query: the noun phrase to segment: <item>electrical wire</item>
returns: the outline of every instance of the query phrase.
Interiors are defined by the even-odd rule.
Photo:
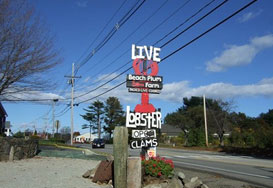
[[[65,111],[60,114],[54,116],[56,117],[60,117],[67,113],[71,108],[69,106]]]
[[[181,32],[171,39],[161,46],[160,48],[162,48],[164,47],[179,36],[191,28],[209,15],[211,14],[227,2],[229,0],[224,0],[224,1],[214,8],[207,13],[192,24],[185,29],[181,31]],[[75,97],[76,98],[78,98],[86,95],[104,86],[108,83],[112,81],[120,76],[131,69],[133,68],[131,67],[128,68],[122,72],[106,82],[95,88],[85,93]],[[184,24],[180,24],[181,26],[186,23],[186,21],[182,23]],[[189,17],[191,18],[195,17],[193,16]],[[187,19],[188,22],[191,19]],[[127,65],[130,61],[126,63]],[[204,7],[207,6],[206,4]],[[196,12],[200,12],[200,9],[199,11]],[[176,12],[178,10],[177,8]],[[197,15],[196,13],[195,15]]]
[[[111,39],[118,29],[128,21],[144,3],[147,0],[142,0],[142,1],[135,9],[135,7],[137,4],[138,3],[134,4],[134,5],[124,16],[112,29],[108,34],[103,40],[104,41],[100,42],[98,46],[85,58],[83,62],[82,61],[78,67],[77,67],[75,72],[77,73],[81,67],[87,63],[94,55],[96,53]],[[133,12],[130,11],[134,10],[133,11]]]
[[[84,55],[84,54],[88,52],[94,44],[105,30],[106,28],[114,18],[120,10],[123,7],[127,0],[124,0],[117,10],[115,12],[111,17],[100,31],[98,34],[88,47],[84,52],[79,58],[76,62],[79,62]]]
[[[164,36],[152,45],[153,46],[154,46],[164,39],[179,28],[185,24],[200,13],[201,12],[212,3],[216,0],[213,0],[211,1],[205,5],[191,16],[189,17],[183,22],[178,26]],[[93,84],[99,83],[100,81],[105,79],[111,76],[112,74],[126,66],[127,64],[131,62],[132,61],[128,61],[120,67],[116,69],[109,74],[108,74],[100,79],[94,83]],[[129,49],[122,54],[116,59],[112,62],[106,65],[101,71],[94,75],[94,77],[101,73],[101,72],[105,70],[106,67],[110,67],[109,66],[114,64],[117,60],[130,51],[130,49]],[[165,20],[156,26],[152,31],[155,31],[156,28],[161,25],[167,20],[165,18]],[[139,41],[137,43],[141,42],[144,39],[149,35],[149,33]],[[184,4],[179,8],[183,8],[183,5],[186,5]],[[172,13],[174,13],[178,11],[178,9],[174,12]],[[183,34],[185,31],[184,29]]]
[[[153,12],[140,24],[132,31],[134,32],[129,33],[126,38],[122,40],[119,44],[114,47],[112,51],[111,51],[107,54],[93,66],[91,67],[93,70],[102,62],[114,52],[127,40],[134,35],[137,31],[143,27],[146,22],[150,20],[153,16],[155,16],[160,9],[166,5],[166,3],[170,0],[167,0],[165,1]],[[109,65],[108,63],[107,65],[103,67],[104,68],[100,70],[104,70],[106,66],[107,68]],[[85,72],[85,73],[91,70],[89,69],[88,68]],[[126,51],[127,52],[123,53],[124,55],[128,52]],[[99,71],[98,75],[100,73]]]
[[[205,35],[221,25],[239,13],[250,6],[258,0],[252,0],[252,1],[239,9],[233,13],[232,14],[221,21],[196,37],[187,43],[180,47],[163,58],[162,57],[161,62],[167,59],[178,52],[179,51],[191,44]],[[94,99],[109,92],[118,87],[119,87],[125,83],[127,82],[125,81],[124,81],[119,84],[104,92],[96,96],[89,99],[87,99],[78,103],[78,105],[80,104]],[[158,64],[160,63],[159,61]]]
[[[146,38],[152,33],[155,31],[166,22],[177,13],[188,4],[191,0],[188,0],[180,6],[174,11],[166,18],[162,21],[156,26],[147,33],[146,35],[136,42],[136,44],[140,43],[142,41]],[[94,77],[101,73],[101,72],[105,70],[105,68],[107,68],[114,64],[119,59],[130,51],[131,50],[130,48],[128,49],[121,55],[113,61],[110,62],[112,63],[109,63],[105,66],[97,73],[92,77]]]

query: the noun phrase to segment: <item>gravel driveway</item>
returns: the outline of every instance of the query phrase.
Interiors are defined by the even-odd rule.
[[[28,159],[10,162],[0,162],[0,187],[7,188],[102,188],[107,186],[100,186],[91,182],[91,180],[82,178],[82,176],[86,171],[92,169],[101,161],[65,158],[45,157],[38,157],[40,156]]]

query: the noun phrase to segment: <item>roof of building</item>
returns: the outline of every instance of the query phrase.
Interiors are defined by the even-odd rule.
[[[161,133],[164,133],[168,135],[169,136],[178,136],[182,131],[181,129],[173,125],[165,124],[163,124],[161,129]]]
[[[8,116],[8,115],[3,106],[1,102],[0,103],[0,115],[4,116]]]
[[[85,137],[88,138],[90,137],[90,133],[84,133],[76,137],[77,138]],[[92,139],[93,138],[97,138],[97,135],[95,134],[91,134]]]

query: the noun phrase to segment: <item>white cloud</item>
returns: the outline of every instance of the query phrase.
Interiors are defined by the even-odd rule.
[[[195,88],[190,86],[190,81],[184,81],[169,83],[164,84],[161,94],[157,95],[155,94],[150,96],[151,99],[156,99],[163,100],[168,102],[181,103],[184,97],[199,96],[205,95],[208,97],[217,99],[219,98],[224,99],[240,97],[254,97],[258,96],[269,97],[273,97],[273,77],[264,79],[259,82],[254,84],[242,85],[235,85],[228,83],[224,83],[220,82],[218,83],[214,83],[207,85],[200,86]],[[110,96],[114,96],[118,97],[123,104],[134,102],[140,103],[141,98],[141,94],[129,93],[124,83],[121,87],[119,87],[106,94],[97,98],[104,101]],[[106,90],[98,90],[85,96],[80,98],[78,102],[86,100],[96,96]],[[106,85],[110,89],[115,85]],[[86,102],[90,104],[90,101]],[[84,91],[81,92],[84,93]]]
[[[78,7],[85,8],[87,7],[87,3],[89,2],[85,1],[77,1],[76,3]]]
[[[242,15],[238,20],[240,23],[246,22],[258,16],[262,13],[262,10],[260,10],[256,12],[249,12]]]
[[[273,46],[273,34],[269,34],[264,36],[252,38],[249,43],[244,45],[239,46],[235,45],[229,46],[228,49],[224,50],[220,55],[214,58],[210,61],[206,63],[206,69],[207,71],[216,72],[220,72],[225,70],[231,67],[245,65],[251,63],[252,61],[259,52],[264,49],[269,48]]]
[[[27,101],[29,100],[35,102],[41,103],[48,102],[48,100],[59,99],[64,99],[64,97],[58,95],[58,94],[42,92],[40,91],[24,91],[24,92],[9,94],[3,96],[4,100],[9,100]]]
[[[238,97],[252,97],[256,96],[273,97],[273,78],[268,78],[261,81],[255,84],[243,85],[233,85],[233,84],[218,82],[220,83],[213,83],[208,85],[200,86],[195,88],[191,87],[189,81],[183,81],[175,83],[165,84],[162,91],[161,95],[156,95],[155,98],[167,101],[173,102],[177,102],[181,103],[181,102],[184,97],[199,96],[205,95],[211,98],[219,98],[224,99]]]

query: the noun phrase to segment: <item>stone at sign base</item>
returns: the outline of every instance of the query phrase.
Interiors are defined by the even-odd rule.
[[[141,171],[141,158],[139,157],[129,157],[127,161],[127,188],[141,188],[141,180],[142,176]]]
[[[100,163],[92,181],[96,183],[96,182],[100,181],[99,182],[107,183],[106,182],[108,183],[112,178],[113,165],[113,161],[101,161],[101,163]]]

